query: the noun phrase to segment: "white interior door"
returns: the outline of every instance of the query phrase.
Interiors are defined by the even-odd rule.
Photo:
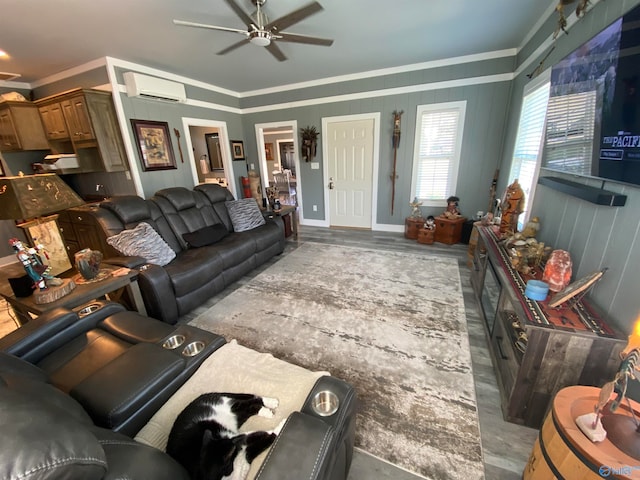
[[[361,120],[331,122],[327,124],[327,156],[329,181],[330,225],[344,227],[371,228],[372,224],[373,159],[374,145],[374,119],[365,119]]]

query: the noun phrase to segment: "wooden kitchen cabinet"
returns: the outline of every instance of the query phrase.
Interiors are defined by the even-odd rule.
[[[54,140],[69,139],[69,132],[65,120],[61,104],[57,102],[55,103],[49,104],[39,107],[39,111],[46,135],[49,140]]]
[[[59,213],[58,221],[72,265],[73,265],[75,253],[83,249],[88,248],[99,251],[106,255],[114,255],[114,251],[112,247],[107,244],[105,237],[101,234],[102,230],[92,213],[99,208],[98,204],[87,204],[81,206],[68,209]]]
[[[48,97],[36,101],[53,151],[57,153],[76,153],[80,167],[76,173],[124,171],[128,169],[125,150],[114,107],[111,93],[97,90],[78,89]]]
[[[77,95],[61,102],[63,113],[69,130],[69,134],[72,141],[78,143],[95,139],[93,128],[86,104],[84,95]]]
[[[37,107],[37,106],[30,102],[7,101],[0,103],[0,151],[45,150],[49,148]]]

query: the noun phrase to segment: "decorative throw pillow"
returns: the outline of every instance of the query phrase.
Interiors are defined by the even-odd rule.
[[[266,223],[261,211],[255,199],[252,198],[239,199],[241,200],[226,201],[225,204],[232,222],[235,232],[241,232],[250,230],[265,224]]]
[[[192,232],[183,234],[182,237],[190,246],[195,248],[213,244],[218,242],[227,236],[229,233],[225,226],[221,224],[217,224],[205,227],[199,230]]]
[[[107,243],[124,255],[129,256],[139,256],[145,258],[148,263],[164,266],[174,259],[176,255],[174,251],[148,223],[142,222],[132,229],[124,230],[118,234],[107,238]]]

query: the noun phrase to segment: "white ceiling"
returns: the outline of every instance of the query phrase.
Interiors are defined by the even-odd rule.
[[[141,64],[198,80],[238,92],[242,92],[348,74],[519,47],[537,22],[543,17],[552,13],[556,0],[319,0],[324,10],[284,30],[288,32],[335,39],[333,46],[329,47],[282,43],[277,44],[289,59],[280,63],[263,48],[248,44],[223,56],[215,55],[218,51],[242,39],[239,34],[178,26],[172,23],[173,18],[236,28],[246,28],[224,0],[110,0],[106,2],[83,0],[3,0],[0,17],[0,49],[9,53],[10,59],[0,59],[0,71],[22,74],[15,82],[32,83],[68,69],[107,56]],[[267,0],[264,10],[272,20],[301,7],[312,0]],[[255,9],[250,0],[235,0],[249,14]]]

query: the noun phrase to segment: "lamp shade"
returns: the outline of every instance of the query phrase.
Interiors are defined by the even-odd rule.
[[[0,177],[0,220],[24,220],[46,215],[86,203],[56,174],[40,174],[38,175],[31,175],[8,177]]]

